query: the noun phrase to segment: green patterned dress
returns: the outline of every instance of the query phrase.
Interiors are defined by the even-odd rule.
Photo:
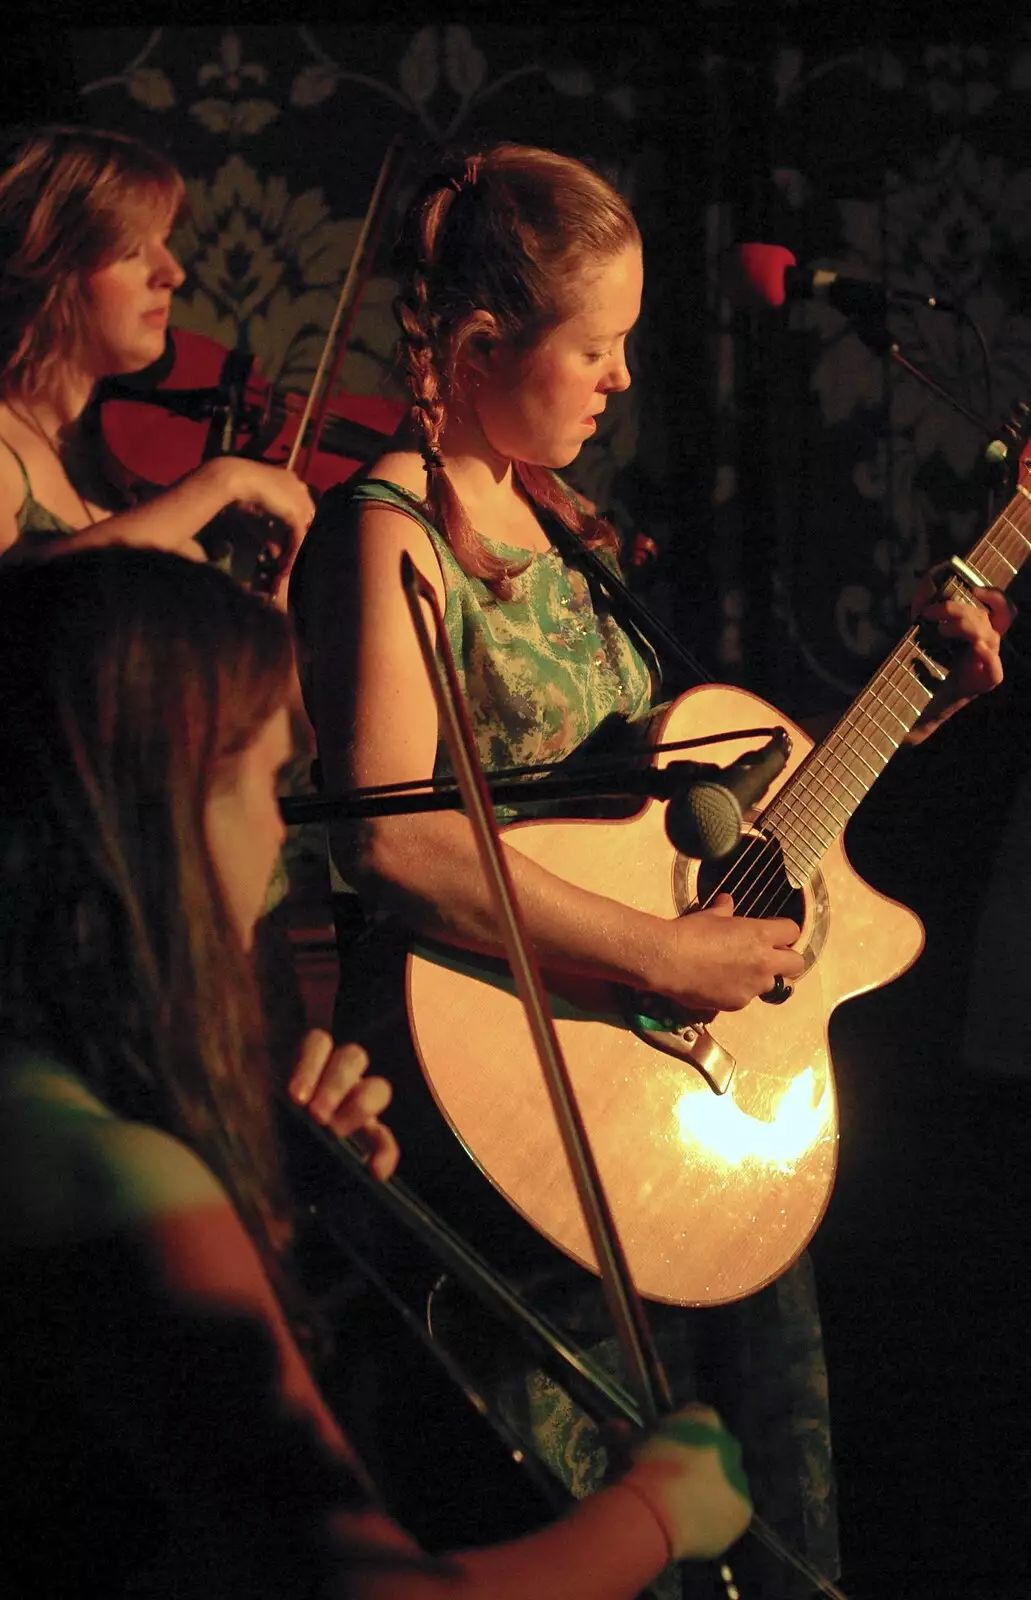
[[[76,530],[63,519],[46,508],[34,495],[27,470],[19,453],[5,440],[0,439],[15,461],[21,475],[24,493],[24,498],[16,516],[17,538],[34,543],[42,543],[73,534]]]
[[[488,773],[506,767],[552,763],[624,747],[650,714],[659,669],[652,650],[641,639],[631,639],[591,589],[582,572],[566,563],[556,549],[533,555],[513,581],[514,597],[501,603],[483,581],[465,575],[445,539],[424,514],[420,503],[405,490],[384,480],[367,479],[345,492],[348,520],[369,504],[389,505],[412,517],[426,532],[437,556],[445,589],[444,625],[471,719],[480,761]],[[527,562],[527,552],[492,540],[490,548],[514,567]],[[442,738],[436,760],[437,775],[450,773],[450,760]],[[328,496],[318,519],[338,522]]]
[[[370,478],[327,494],[308,539],[312,551],[336,547],[347,561],[360,509],[371,504],[391,506],[411,517],[427,532],[439,561],[445,593],[444,621],[484,769],[562,761],[572,769],[583,756],[632,748],[647,723],[659,683],[658,664],[648,644],[626,632],[612,615],[603,592],[555,549],[531,556],[510,600],[500,602],[482,581],[466,575],[420,502],[398,485]],[[824,1360],[811,1266],[805,1256],[774,1284],[736,1305],[704,1311],[649,1305],[650,1322],[678,1401],[699,1398],[716,1405],[742,1440],[755,1506],[788,1543],[830,1574],[837,1571],[836,1527]],[[373,918],[356,926],[342,968],[336,1036],[360,1039],[396,1084],[390,1117],[404,1152],[401,1175],[547,1314],[615,1373],[619,1360],[598,1281],[539,1240],[463,1158],[431,1099],[409,1041],[384,1043],[384,1018],[404,1016],[399,1004],[407,933]],[[495,1326],[480,1329],[480,1314],[460,1293],[443,1292],[434,1307],[434,1328],[474,1369],[485,1391],[534,1446],[566,1488],[579,1497],[597,1487],[608,1466],[605,1452],[592,1421]],[[754,1561],[748,1542],[734,1553],[743,1600],[792,1600],[810,1593],[810,1586],[759,1552]],[[720,1594],[707,1565],[668,1575],[649,1591],[656,1596]],[[489,540],[488,546],[515,564],[527,553]],[[435,759],[438,775],[451,770],[442,740]]]

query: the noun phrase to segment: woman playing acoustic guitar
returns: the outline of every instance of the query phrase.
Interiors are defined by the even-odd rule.
[[[408,428],[360,482],[327,495],[306,544],[295,591],[311,714],[327,789],[422,779],[450,767],[398,572],[403,551],[437,593],[485,769],[556,761],[628,748],[659,695],[659,669],[648,642],[617,620],[604,592],[576,561],[577,541],[615,560],[615,532],[554,475],[574,460],[612,395],[630,385],[625,344],[641,309],[643,249],[635,221],[619,194],[581,163],[546,151],[505,145],[435,171],[412,203],[402,245],[399,342],[412,402]],[[805,1257],[774,1284],[734,1306],[696,1313],[660,1308],[654,1319],[680,1395],[716,1394],[743,1437],[758,1511],[827,1571],[836,1561],[824,1370],[812,1282]],[[803,971],[793,920],[737,917],[729,895],[688,916],[657,916],[571,883],[510,848],[507,861],[541,965],[664,996],[689,1008],[737,1009]],[[331,827],[331,854],[340,874],[377,914],[344,959],[339,1034],[377,1046],[387,1014],[398,1009],[383,951],[391,928],[490,954],[500,954],[500,931],[468,821],[459,813],[438,812]],[[589,1330],[590,1287],[536,1244],[481,1183],[423,1092],[423,1120],[402,1141],[419,1164],[413,1179],[445,1213],[546,1290],[550,1310]],[[918,727],[917,737],[1001,677],[997,634],[986,608],[934,603],[924,613],[966,648]],[[537,1421],[548,1406],[549,1456],[568,1478],[582,1469],[572,1442],[584,1435],[572,1411],[538,1392]],[[415,1123],[420,1076],[413,1060],[395,1103],[400,1120]],[[784,1588],[767,1572],[761,1595],[806,1592]]]
[[[265,463],[227,456],[209,460],[157,497],[129,507],[109,479],[89,406],[99,379],[139,372],[164,352],[171,298],[184,276],[167,243],[184,196],[182,178],[164,158],[132,138],[77,128],[52,127],[8,136],[0,153],[0,553],[17,543],[59,537],[69,549],[116,541],[169,549],[203,560],[193,537],[222,510],[237,505],[275,519],[284,568],[312,518],[313,504],[306,488],[293,473]]]

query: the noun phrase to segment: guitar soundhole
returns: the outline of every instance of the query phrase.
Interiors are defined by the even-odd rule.
[[[677,912],[682,915],[707,904],[722,891],[732,894],[737,915],[760,917],[788,916],[803,928],[802,952],[807,970],[813,965],[825,943],[829,917],[829,898],[823,876],[818,870],[802,891],[788,881],[778,840],[755,832],[744,838],[733,853],[719,861],[702,863],[690,857],[677,854],[673,876],[673,891]]]
[[[788,881],[779,842],[758,834],[745,837],[731,855],[714,862],[699,863],[696,896],[698,903],[704,905],[720,892],[732,894],[737,915],[756,917],[788,916],[802,925],[805,915],[804,895]]]

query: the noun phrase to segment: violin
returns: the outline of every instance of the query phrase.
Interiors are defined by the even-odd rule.
[[[278,466],[291,466],[300,442],[298,434],[306,406],[306,397],[274,387],[259,374],[253,355],[227,350],[213,339],[184,330],[170,331],[162,358],[138,374],[104,379],[95,400],[95,419],[106,476],[129,503],[139,503],[178,481],[205,461],[221,454],[232,454]],[[403,403],[376,396],[338,394],[327,402],[317,451],[307,453],[305,480],[315,499],[328,488],[345,481],[383,449],[406,411]],[[248,586],[266,594],[274,590],[287,554],[270,519],[232,507],[221,513],[199,537],[211,558],[232,557],[234,569]]]
[[[188,332],[169,333],[162,358],[134,377],[109,379],[99,391],[97,408],[102,446],[111,480],[131,501],[169,487],[206,460],[228,453],[293,470],[304,447],[299,471],[313,497],[349,477],[378,452],[395,431],[406,409],[399,401],[333,392],[358,304],[385,221],[406,170],[409,153],[404,139],[397,135],[385,153],[307,398],[276,389],[259,376],[251,354],[225,350],[216,341]],[[292,554],[288,541],[278,538],[273,520],[231,508],[216,519],[217,531],[203,530],[202,540],[211,555],[232,554],[241,530],[257,550],[252,574],[236,573],[257,590],[273,595]]]
[[[137,498],[172,485],[207,458],[230,453],[285,467],[295,446],[306,397],[274,387],[260,375],[252,355],[227,350],[215,340],[184,330],[169,331],[164,356],[140,373],[103,380],[97,395],[100,428],[111,480],[128,496]],[[382,448],[406,412],[403,403],[378,396],[339,394],[330,400],[317,451],[306,473],[306,483],[317,494],[348,478]]]

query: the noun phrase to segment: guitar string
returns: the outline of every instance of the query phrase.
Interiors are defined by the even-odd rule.
[[[826,802],[806,791],[805,779],[822,782],[819,757],[825,747],[818,747],[810,756],[808,770],[799,769],[802,781],[792,787],[801,792],[778,796],[758,823],[772,822],[774,837],[764,873],[741,886],[748,890],[748,899],[741,898],[740,910],[745,914],[776,914],[787,906],[795,890],[781,876],[781,853],[785,843],[798,855],[800,844],[813,859],[799,875],[808,882],[826,850],[843,831],[851,815],[846,806],[844,821],[829,814]],[[908,698],[901,685],[890,681],[891,668],[906,667],[910,651],[911,631],[874,682],[887,678],[886,694],[891,696],[882,700],[882,710],[905,731],[915,722],[922,708]],[[897,747],[896,741],[875,713],[861,706],[858,710],[866,725],[863,730],[868,738],[871,728],[889,741],[893,747],[884,758],[885,766]],[[826,830],[829,822],[830,832],[815,852],[805,849],[813,834]],[[911,715],[908,720],[897,713],[900,705],[908,707]],[[844,766],[836,751],[830,751],[830,759]]]
[[[756,913],[764,892],[772,891],[773,881],[780,876],[783,841],[779,835],[788,834],[787,844],[796,847],[805,843],[805,834],[800,832],[800,811],[806,808],[810,811],[809,827],[812,832],[812,815],[824,816],[827,810],[803,798],[803,806],[792,806],[793,794],[782,791],[756,822],[760,834],[764,825],[770,825],[771,814],[780,805],[781,815],[772,819],[777,837],[764,836],[759,850],[746,850],[731,867],[712,893],[721,892],[740,870],[742,860],[749,860],[754,868],[750,878],[746,873],[738,880],[738,910],[746,915]],[[816,772],[816,781],[828,786],[820,775],[820,761],[830,759],[842,764],[835,751],[829,750],[829,740],[827,745],[815,747],[790,780],[791,788],[799,787]],[[781,892],[779,900],[767,902],[774,914],[785,906],[795,890],[789,885]],[[844,822],[836,818],[831,836],[823,842],[825,850],[849,819],[847,815]]]
[[[815,819],[829,818],[833,829],[807,872],[801,874],[807,881],[823,853],[843,830],[853,812],[898,747],[885,726],[865,706],[851,708],[866,720],[867,747],[881,757],[881,767],[874,767],[858,749],[847,753],[873,773],[868,783],[833,745],[842,742],[850,711],[823,745],[815,747],[789,781],[789,789],[778,794],[756,823],[759,834],[738,858],[703,904],[734,880],[737,888],[737,911],[746,915],[755,914],[761,905],[765,914],[775,914],[788,905],[796,891],[781,869],[784,842],[778,837],[763,836],[761,829],[771,812],[780,805],[779,832],[789,834],[807,821],[811,832]],[[1001,586],[1018,570],[1031,547],[1031,542],[1016,523],[1017,514],[1028,515],[1028,505],[1019,492],[999,516],[968,558],[987,579]],[[913,724],[897,714],[898,705],[909,706],[914,722],[922,710],[907,697],[902,682],[890,682],[891,668],[903,667],[905,681],[911,681],[908,666],[915,629],[909,633],[872,683],[873,691],[880,682],[892,700],[884,702],[887,712],[907,733]],[[993,555],[1007,567],[1009,574],[997,574],[987,566],[987,556]],[[894,746],[885,754],[869,735],[871,729]],[[805,791],[805,780],[824,789],[824,799]],[[977,603],[973,595],[961,591],[958,597],[973,605]],[[860,792],[857,796],[845,780],[846,776],[859,784]],[[845,812],[844,821],[833,816],[832,806]],[[1021,549],[1008,540],[1007,531],[1015,536]],[[742,868],[742,862],[752,867],[751,878]],[[851,808],[841,797],[842,789],[852,802]],[[1008,559],[1007,551],[1017,557],[1017,566]],[[797,837],[786,842],[796,848],[800,841]],[[800,792],[802,805],[791,804]]]
[[[868,691],[866,703],[854,706],[834,738],[811,755],[797,782],[770,807],[772,825],[782,838],[788,855],[795,857],[802,876],[808,878],[824,852],[841,832],[871,785],[858,775],[853,761],[858,752],[847,747],[858,742],[875,758],[859,757],[874,777],[878,776],[897,749],[899,744],[891,725],[896,724],[902,737],[916,720],[922,708],[905,694],[910,650],[908,639],[897,651]],[[847,777],[857,784],[859,793],[849,787]],[[851,807],[842,796],[847,794],[852,800]],[[811,848],[814,835],[818,849]]]
[[[768,818],[802,876],[808,878],[823,853],[848,822],[857,802],[870,787],[861,783],[842,751],[849,737],[861,740],[881,764],[877,767],[863,755],[863,763],[876,777],[898,746],[883,722],[884,711],[905,730],[906,720],[898,715],[896,709],[900,696],[892,681],[892,672],[899,664],[897,659],[889,663],[878,680],[886,686],[884,695],[872,689],[872,699],[881,701],[881,719],[869,703],[854,707],[827,744],[815,750],[800,769],[797,780],[768,808]],[[849,789],[842,776],[846,773],[859,783],[859,796]],[[841,798],[842,790],[851,794],[853,802],[851,809]],[[886,753],[878,741],[886,739],[892,748]],[[814,852],[812,846],[814,834],[819,848]],[[918,709],[910,704],[913,721]]]
[[[1016,573],[1031,547],[1031,543],[1016,522],[1018,514],[1026,518],[1028,511],[1025,499],[1018,495],[1003,511],[971,554],[970,560],[987,580],[1002,586]],[[833,776],[858,805],[858,800],[842,777],[842,764],[828,742],[823,748],[836,766]],[[869,790],[870,784],[863,781],[854,768],[846,765],[845,771],[859,782],[862,792],[859,799]],[[838,798],[831,785],[824,784],[838,805],[847,813],[849,808]],[[794,819],[790,812],[790,794],[786,797],[789,807],[783,819],[789,826]],[[976,603],[973,596],[964,593],[960,595],[970,603]],[[860,752],[854,752],[865,766],[870,766]],[[1006,568],[1006,572],[996,572],[999,563]],[[778,796],[769,810],[775,808],[782,797]],[[817,782],[823,781],[817,768]],[[1016,536],[1016,545],[1008,535]],[[1015,557],[1015,561],[1009,560],[1009,553]],[[875,722],[879,732],[885,731]],[[871,768],[874,778],[879,774]],[[841,724],[835,733],[841,732]],[[891,751],[884,760],[890,759]],[[904,702],[906,698],[902,693],[901,697]],[[899,696],[896,690],[896,703]]]
[[[850,808],[840,800],[839,790],[844,789],[852,798],[853,808],[870,788],[842,759],[837,746],[843,742],[843,733],[852,717],[854,724],[857,713],[880,734],[884,731],[862,706],[853,706],[824,743],[810,751],[789,782],[755,823],[758,830],[772,823],[798,855],[805,855],[806,837],[800,826],[800,810],[809,809],[811,828],[813,815],[822,817],[828,814],[827,799],[845,813],[844,820],[831,816],[833,824],[830,834],[822,843],[825,850],[849,820]],[[744,910],[754,910],[762,889],[746,878],[740,880],[739,894],[750,891],[753,897]],[[820,785],[825,791],[825,799],[819,803],[805,797],[803,786],[807,783]],[[908,641],[904,641],[879,674],[883,679],[902,657]],[[883,766],[877,769],[860,754],[859,758],[876,779],[888,758],[879,750]],[[733,872],[740,869],[740,856],[713,892],[725,888]],[[858,798],[843,779],[843,772],[859,783],[860,793]],[[791,804],[799,789],[803,795],[803,807]],[[820,858],[818,852],[813,864]]]

